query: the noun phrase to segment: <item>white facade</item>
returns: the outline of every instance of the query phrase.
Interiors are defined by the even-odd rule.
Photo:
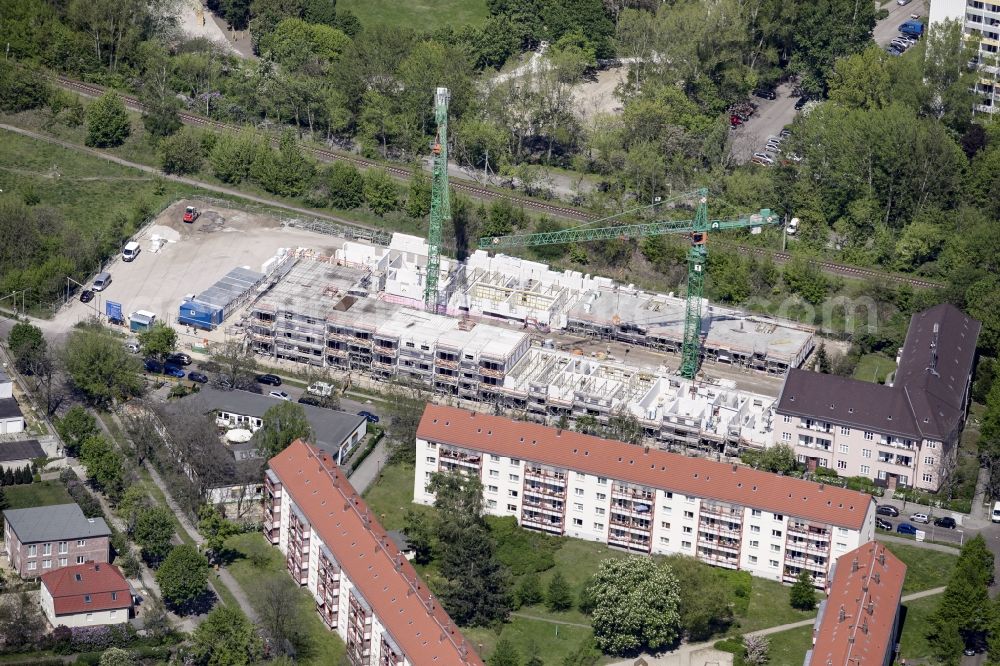
[[[54,610],[53,598],[46,586],[42,584],[39,594],[39,599],[42,611],[51,626],[63,625],[71,628],[101,625],[121,624],[129,621],[129,612],[127,608],[61,615],[57,616]]]
[[[842,554],[874,538],[875,504],[869,504],[861,529],[852,529],[741,505],[545,465],[526,460],[416,438],[415,502],[431,506],[435,498],[425,487],[434,472],[457,470],[478,474],[484,486],[486,511],[495,516],[514,516],[523,527],[599,542],[642,553],[690,555],[715,566],[749,571],[754,576],[792,583],[802,567],[809,569],[818,587],[824,586],[831,564]],[[664,484],[670,484],[670,475],[664,474]],[[774,475],[774,483],[780,483],[782,478]]]
[[[25,428],[25,422],[22,416],[11,416],[13,417],[0,418],[0,434],[14,434],[24,432]]]
[[[978,65],[981,76],[977,79],[974,88],[977,98],[974,111],[981,113],[995,113],[1000,107],[1000,0],[930,0],[929,28],[948,20],[956,20],[960,22],[967,39],[976,43],[977,47],[974,62]]]

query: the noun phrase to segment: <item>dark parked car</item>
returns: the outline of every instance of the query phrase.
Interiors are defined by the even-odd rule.
[[[256,376],[256,381],[259,383],[274,386],[280,386],[282,382],[281,378],[276,375],[272,374],[262,374]]]
[[[95,295],[93,291],[88,289],[86,289],[81,292],[80,297],[80,302],[87,303],[93,300]]]
[[[800,110],[810,101],[810,98],[806,96],[801,96],[796,102],[794,106],[795,110]]]
[[[369,423],[377,423],[381,420],[378,416],[366,410],[358,411],[358,415],[366,418]]]
[[[145,359],[144,363],[144,367],[147,372],[159,373],[163,373],[163,365],[159,361],[149,358],[151,359]]]
[[[776,99],[776,94],[774,90],[766,89],[758,89],[752,93],[757,97],[764,99],[772,100]]]
[[[916,527],[910,523],[902,522],[897,525],[896,530],[899,534],[915,535],[917,531]]]
[[[950,529],[956,529],[956,521],[951,517],[939,517],[933,520],[934,526],[942,527]]]
[[[196,371],[188,372],[188,379],[194,382],[201,383],[206,383],[209,381],[208,376],[204,374]]]
[[[886,504],[877,506],[877,514],[882,515],[893,517],[898,517],[900,512],[896,507]]]
[[[877,528],[884,529],[882,530],[892,531],[893,527],[892,523],[886,520],[880,518],[876,518],[876,524]]]
[[[192,360],[190,356],[184,353],[172,353],[167,356],[166,361],[169,363],[180,366],[186,366],[191,364]]]
[[[173,377],[183,379],[185,376],[185,371],[181,368],[175,365],[168,364],[163,366],[163,374]]]

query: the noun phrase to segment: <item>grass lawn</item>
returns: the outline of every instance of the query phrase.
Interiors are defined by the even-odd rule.
[[[765,628],[812,618],[816,615],[816,611],[801,611],[791,607],[789,597],[791,588],[774,581],[753,577],[750,599],[747,612],[744,616],[737,616],[738,622],[732,633],[744,633],[756,631]],[[824,595],[818,594],[819,599]]]
[[[534,654],[538,655],[545,664],[561,664],[564,658],[578,648],[592,634],[589,629],[567,625],[562,625],[514,616],[510,622],[502,626],[499,635],[494,629],[484,628],[464,629],[463,632],[476,650],[483,658],[488,658],[500,637],[505,637],[513,643],[521,653],[522,663]]]
[[[468,24],[481,24],[489,15],[486,0],[412,0],[408,2],[399,2],[395,0],[339,0],[337,7],[339,11],[345,9],[354,13],[365,26],[388,23],[396,26],[420,30],[432,30],[450,25],[456,29]]]
[[[931,616],[936,609],[940,597],[937,595],[903,603],[902,631],[900,641],[900,657],[909,661],[920,658],[927,658],[930,654],[930,648],[925,636],[928,626],[928,622]]]
[[[940,587],[946,585],[957,562],[957,550],[955,555],[918,547],[894,543],[887,543],[887,548],[907,565],[907,571],[903,589],[904,594]]]
[[[860,380],[870,382],[884,383],[886,376],[896,369],[895,359],[879,352],[862,356],[854,371],[853,377]]]
[[[777,666],[800,666],[804,661],[805,655],[812,645],[812,625],[773,634],[768,637],[770,641],[769,664]]]
[[[403,516],[406,510],[410,508],[420,509],[421,505],[413,505],[413,490],[414,466],[407,464],[385,465],[381,471],[379,479],[367,489],[364,495],[365,500],[377,515],[384,528],[388,530],[401,529],[403,525]]]
[[[280,551],[266,542],[261,533],[249,533],[231,537],[225,544],[238,552],[237,559],[227,568],[243,589],[256,609],[260,609],[264,603],[264,587],[273,580],[294,590],[301,600],[297,622],[305,634],[307,645],[297,656],[296,664],[320,666],[330,664],[338,664],[345,652],[345,646],[336,632],[327,629],[315,611],[315,603],[308,591],[296,585],[288,574]],[[256,566],[248,557],[253,553],[260,553],[259,561],[263,566]]]
[[[16,509],[69,503],[73,502],[64,485],[57,481],[44,481],[27,485],[5,486],[4,490],[10,509]]]

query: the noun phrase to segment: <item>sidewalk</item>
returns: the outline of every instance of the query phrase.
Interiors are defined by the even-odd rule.
[[[955,555],[959,555],[960,549],[957,543],[954,547],[936,543],[922,542],[880,533],[876,535],[876,541],[891,543],[896,543]]]
[[[387,444],[388,438],[384,436],[357,469],[350,475],[349,479],[351,484],[355,489],[358,494],[363,494],[370,485],[377,480],[381,470],[384,467],[389,455]]]

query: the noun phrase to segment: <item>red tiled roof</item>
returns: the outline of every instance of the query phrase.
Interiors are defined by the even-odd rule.
[[[83,564],[65,567],[43,574],[40,580],[52,597],[56,615],[62,615],[118,609],[129,609],[132,604],[131,588],[119,569],[112,564],[91,562]],[[112,599],[112,592],[117,593],[117,599]],[[87,594],[91,600],[88,604],[85,599]]]
[[[287,492],[383,625],[412,664],[460,665],[482,666],[482,661],[417,575],[415,571],[330,457],[301,440],[297,440],[269,461],[269,465],[281,482],[283,492]]]
[[[887,650],[892,649],[894,637],[892,633],[901,596],[907,566],[882,544],[870,542],[839,557],[836,564],[830,591],[819,627],[810,663],[819,666],[874,666],[883,664]]]
[[[760,471],[741,465],[734,465],[652,449],[503,417],[480,414],[451,407],[427,404],[416,434],[422,439],[530,461],[702,498],[719,500],[852,529],[862,529],[873,498],[865,493]]]

